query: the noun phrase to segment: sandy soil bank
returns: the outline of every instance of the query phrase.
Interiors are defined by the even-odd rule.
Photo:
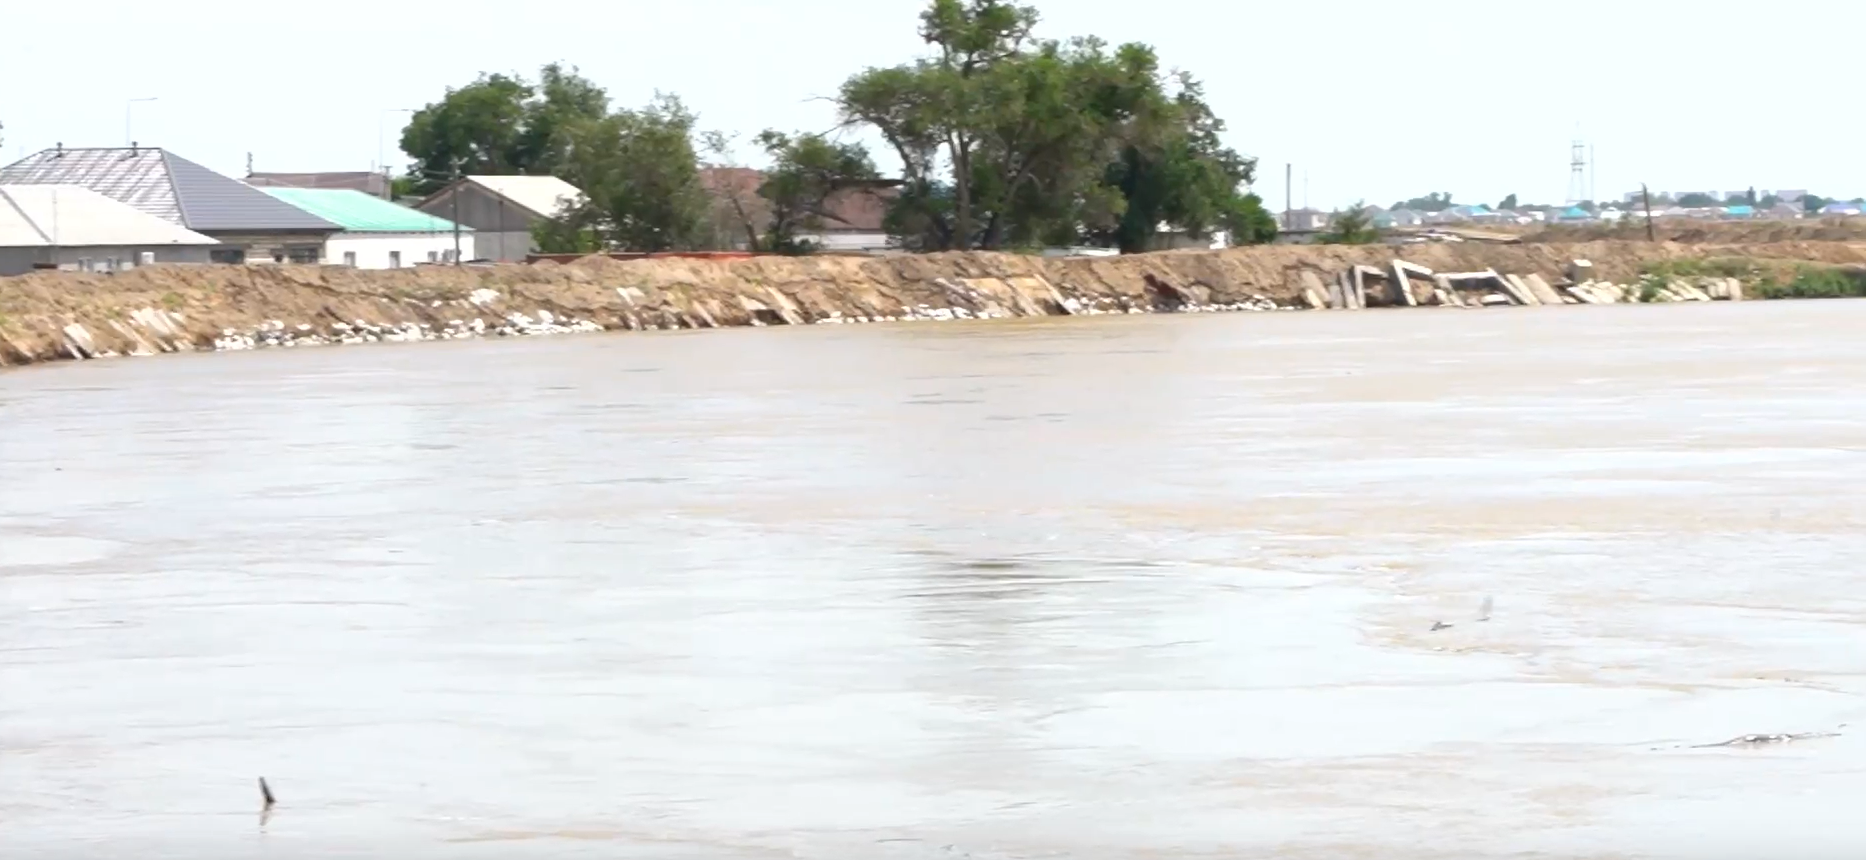
[[[1266,247],[1099,258],[1050,259],[994,252],[873,258],[836,257],[617,261],[595,258],[568,265],[437,267],[392,271],[359,271],[338,267],[147,267],[115,276],[47,272],[0,280],[0,366],[85,357],[371,340],[409,340],[608,329],[688,328],[1169,310],[1257,310],[1306,306],[1305,287],[1359,265],[1387,266],[1397,257],[1441,272],[1494,270],[1559,280],[1572,259],[1592,260],[1596,277],[1628,281],[1653,260],[1735,256],[1841,264],[1866,264],[1866,243],[1798,241],[1741,245],[1605,242],[1571,244]],[[1430,303],[1431,284],[1420,284],[1421,303]]]

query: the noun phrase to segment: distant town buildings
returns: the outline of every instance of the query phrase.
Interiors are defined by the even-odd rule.
[[[341,229],[335,224],[276,199],[254,187],[215,172],[175,154],[158,148],[126,147],[69,149],[62,147],[50,148],[0,169],[0,185],[59,185],[85,188],[167,222],[210,237],[220,244],[209,253],[213,262],[321,263],[324,240]]]
[[[365,269],[396,269],[424,263],[443,263],[475,259],[475,233],[469,226],[456,230],[453,222],[402,206],[356,189],[339,188],[266,187],[265,192],[304,211],[338,225],[342,230],[327,238],[322,256],[326,263]]]

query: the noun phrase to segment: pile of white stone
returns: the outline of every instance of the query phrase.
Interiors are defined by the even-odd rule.
[[[442,326],[423,323],[375,323],[361,319],[331,324],[325,332],[309,324],[288,325],[279,320],[269,320],[249,331],[225,328],[213,344],[216,351],[233,351],[263,348],[359,344],[382,342],[415,342],[495,337],[538,336],[603,331],[603,325],[584,319],[560,317],[547,310],[538,310],[535,316],[516,311],[490,321],[483,317],[450,320]]]
[[[1581,303],[1593,304],[1646,302],[1651,303],[1684,302],[1743,301],[1743,285],[1737,278],[1708,278],[1695,284],[1683,279],[1662,280],[1648,275],[1635,284],[1620,284],[1604,281],[1588,280],[1565,288],[1568,294]]]
[[[898,314],[846,315],[838,311],[831,311],[825,316],[814,320],[814,324],[829,325],[919,321],[942,321],[1004,318],[1011,315],[994,309],[974,311],[961,307],[938,307],[923,304],[916,306],[903,308]]]
[[[1063,301],[1064,309],[1073,315],[1136,314],[1154,313],[1155,309],[1125,297],[1102,297],[1083,299],[1068,298]],[[1202,304],[1188,303],[1176,307],[1173,312],[1190,313],[1262,312],[1289,309],[1280,307],[1271,299],[1259,294],[1239,302]]]
[[[1273,311],[1281,309],[1271,300],[1260,295],[1253,297],[1249,300],[1241,302],[1204,305],[1190,305],[1180,308],[1181,312],[1200,313],[1233,312],[1250,312]]]

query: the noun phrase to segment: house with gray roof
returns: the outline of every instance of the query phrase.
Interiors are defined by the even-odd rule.
[[[212,251],[212,260],[225,263],[320,263],[326,239],[341,230],[339,226],[255,188],[159,148],[131,147],[93,148],[66,148],[61,145],[38,153],[0,169],[0,185],[65,185],[82,187],[189,230],[217,239],[222,245]]]

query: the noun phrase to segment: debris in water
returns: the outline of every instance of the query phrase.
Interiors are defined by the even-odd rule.
[[[262,797],[262,810],[268,810],[275,805],[276,801],[265,778],[261,777],[257,780]]]
[[[1742,735],[1728,740],[1716,743],[1694,745],[1690,748],[1751,747],[1788,743],[1804,740],[1833,737],[1838,737],[1838,732],[1817,732],[1792,734],[1782,733]]]
[[[1436,632],[1447,629],[1450,629],[1454,625],[1439,621],[1435,621],[1430,630],[1432,632]]]

